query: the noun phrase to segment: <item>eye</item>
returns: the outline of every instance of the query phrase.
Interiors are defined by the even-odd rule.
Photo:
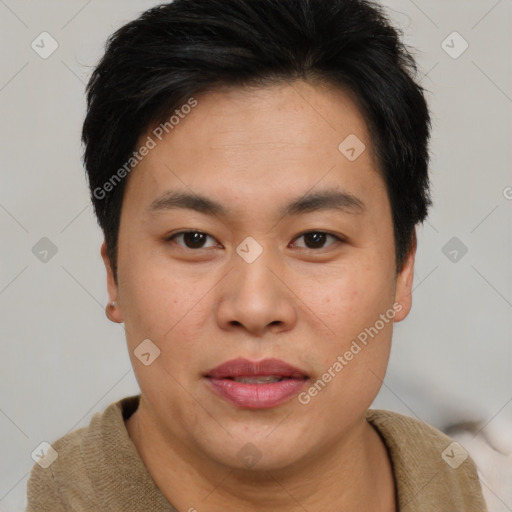
[[[336,241],[334,242],[343,242],[343,239],[335,235],[321,231],[310,231],[298,236],[295,240],[302,238],[304,238],[305,244],[307,246],[302,248],[311,249],[322,249],[324,244],[328,237],[330,237]]]
[[[190,249],[201,249],[208,248],[203,245],[208,237],[214,240],[211,236],[205,233],[199,231],[195,231],[183,231],[175,234],[167,238],[168,241],[175,241],[179,239],[183,241],[185,248]],[[177,245],[183,245],[179,243]]]
[[[197,250],[215,247],[215,243],[209,247],[205,245],[206,240],[209,238],[214,241],[216,240],[211,236],[203,232],[195,230],[191,230],[187,231],[182,231],[168,237],[167,241],[174,241],[186,249]],[[329,237],[334,240],[334,243],[341,243],[345,240],[335,235],[321,231],[310,231],[302,234],[295,238],[294,240],[304,239],[305,245],[298,248],[311,249],[313,250],[325,248],[324,245]],[[181,242],[176,241],[181,240]]]

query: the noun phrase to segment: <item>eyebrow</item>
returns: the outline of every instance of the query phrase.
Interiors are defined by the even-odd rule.
[[[365,204],[357,197],[347,192],[336,190],[326,190],[308,193],[291,201],[282,208],[280,212],[282,217],[302,214],[325,210],[338,210],[346,213],[357,214],[364,213],[366,209]],[[149,214],[176,209],[190,209],[208,215],[223,217],[229,217],[231,210],[220,203],[202,195],[194,193],[174,191],[168,191],[157,198],[146,208]]]

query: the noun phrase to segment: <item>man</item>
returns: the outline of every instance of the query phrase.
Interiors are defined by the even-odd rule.
[[[84,159],[96,213],[105,238],[101,251],[107,271],[110,320],[125,324],[129,353],[142,394],[119,401],[93,417],[89,426],[62,437],[52,445],[58,456],[47,468],[34,467],[28,486],[28,510],[291,511],[308,510],[439,511],[485,511],[474,464],[461,447],[427,424],[388,411],[368,411],[383,382],[390,352],[393,323],[405,319],[411,307],[417,224],[425,219],[429,205],[428,150],[430,119],[422,88],[413,80],[415,65],[380,7],[367,1],[273,0],[177,0],[147,11],[111,36],[106,52],[88,84],[88,110],[83,130]]]

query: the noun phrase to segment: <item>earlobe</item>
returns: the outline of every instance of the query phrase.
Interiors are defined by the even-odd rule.
[[[116,282],[108,255],[105,240],[101,247],[101,255],[105,266],[107,278],[107,289],[110,300],[109,304],[106,306],[105,311],[107,318],[113,322],[118,323],[123,323],[123,317],[119,302],[119,294],[118,287]]]
[[[395,300],[395,305],[396,303],[394,321],[398,322],[406,318],[410,311],[412,306],[412,289],[414,273],[414,267],[416,250],[417,246],[416,235],[414,232],[411,248],[400,272],[397,277],[396,283]]]

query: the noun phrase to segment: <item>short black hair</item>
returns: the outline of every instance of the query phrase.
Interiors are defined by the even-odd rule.
[[[381,6],[369,0],[176,0],[154,7],[142,13],[139,18],[124,25],[109,37],[104,55],[94,70],[87,86],[87,113],[83,126],[84,162],[96,215],[104,234],[111,266],[117,280],[117,245],[123,194],[128,170],[126,163],[132,160],[139,139],[154,125],[162,122],[193,97],[220,87],[261,86],[291,82],[297,79],[323,83],[353,94],[369,129],[372,147],[385,181],[392,211],[397,273],[401,270],[409,252],[416,242],[415,225],[425,219],[430,205],[428,166],[431,121],[423,89],[416,79],[417,67],[411,52],[402,41],[403,32],[392,25]]]

